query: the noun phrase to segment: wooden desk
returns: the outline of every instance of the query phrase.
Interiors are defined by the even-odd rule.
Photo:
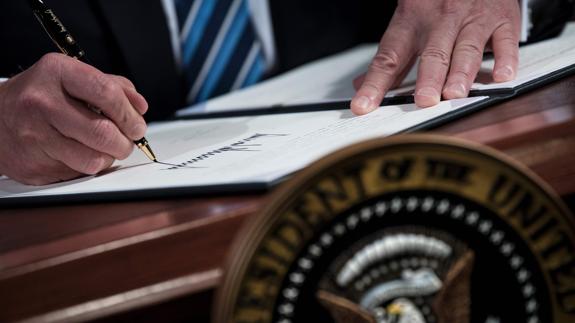
[[[221,267],[228,248],[240,226],[265,203],[266,196],[247,195],[122,203],[0,210],[0,322],[35,318],[41,320],[83,320],[87,319],[149,321],[208,320],[212,293],[222,276]],[[484,110],[433,131],[437,133],[473,140],[499,149],[520,160],[541,176],[563,197],[575,192],[575,75],[515,99]]]

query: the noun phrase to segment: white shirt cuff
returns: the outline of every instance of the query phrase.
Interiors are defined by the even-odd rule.
[[[521,27],[520,42],[526,42],[528,38],[530,29],[531,29],[531,18],[530,20],[531,15],[530,10],[528,6],[528,0],[520,0],[521,22]]]

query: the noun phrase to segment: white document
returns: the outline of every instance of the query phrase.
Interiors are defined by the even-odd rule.
[[[314,161],[346,146],[365,140],[394,134],[485,99],[486,96],[442,102],[433,108],[419,109],[413,105],[385,106],[365,116],[356,117],[348,110],[342,110],[247,117],[179,121],[152,125],[149,129],[147,137],[160,160],[179,167],[150,163],[138,149],[125,161],[117,162],[114,167],[102,174],[57,184],[38,187],[22,185],[6,178],[0,179],[0,203],[7,198],[59,196],[89,193],[118,193],[131,191],[255,183],[271,183],[307,166]]]
[[[472,88],[474,90],[512,89],[567,67],[575,64],[575,24],[571,23],[567,27],[559,37],[536,43],[521,47],[519,51],[519,63],[516,78],[511,81],[499,83],[494,82],[492,78],[492,73],[495,61],[491,59],[484,60]],[[408,75],[400,88],[391,91],[391,95],[412,94],[415,89],[416,73],[413,69]]]
[[[263,108],[275,105],[283,105],[316,102],[328,102],[346,100],[352,97],[356,93],[351,83],[355,77],[365,72],[367,65],[375,53],[377,48],[373,45],[362,45],[339,54],[310,63],[243,90],[235,91],[185,109],[181,110],[176,114],[181,115],[223,111],[256,108]]]
[[[377,45],[362,45],[336,55],[313,62],[246,89],[221,96],[204,103],[181,110],[177,114],[181,116],[200,113],[260,108],[265,108],[278,105],[286,105],[309,104],[350,100],[356,92],[353,86],[353,79],[365,72],[377,49]],[[569,23],[560,37],[525,46],[520,48],[520,60],[517,78],[513,81],[502,83],[494,83],[491,76],[494,60],[489,58],[483,62],[480,72],[472,89],[477,90],[511,89],[571,65],[575,64],[575,23]],[[399,88],[389,91],[385,97],[392,97],[402,95],[410,95],[414,92],[417,73],[417,65],[410,71]]]
[[[575,23],[569,23],[560,37],[521,47],[519,53],[519,66],[516,79],[508,82],[500,83],[493,83],[491,76],[494,63],[493,59],[487,60],[483,62],[479,75],[473,87],[476,90],[484,90],[510,88],[516,87],[564,68],[575,64]]]

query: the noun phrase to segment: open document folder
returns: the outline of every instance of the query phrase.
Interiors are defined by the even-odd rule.
[[[306,65],[252,87],[205,102],[179,111],[178,116],[188,116],[203,113],[217,113],[247,109],[268,108],[272,106],[285,106],[285,110],[302,105],[312,105],[341,102],[340,106],[345,108],[355,93],[352,83],[354,78],[365,72],[377,49],[377,45],[363,45],[344,52]],[[477,96],[498,94],[503,95],[514,94],[534,84],[539,85],[550,82],[563,73],[569,72],[575,68],[575,23],[570,23],[559,37],[526,46],[520,47],[520,60],[516,79],[510,82],[494,83],[491,77],[494,59],[485,59],[475,83],[472,87],[472,95]],[[417,65],[407,75],[400,87],[387,93],[386,98],[395,98],[391,104],[406,103],[411,100],[415,87]],[[398,99],[403,96],[405,103]]]
[[[58,184],[39,187],[24,186],[6,178],[0,178],[0,205],[27,203],[31,201],[60,201],[107,200],[172,195],[195,194],[266,189],[316,160],[346,146],[360,141],[433,126],[540,86],[575,71],[575,26],[570,24],[561,37],[520,48],[521,61],[516,81],[494,84],[489,77],[493,64],[493,60],[485,60],[480,75],[473,87],[472,98],[445,101],[434,107],[423,109],[416,108],[413,104],[386,105],[367,115],[359,117],[353,116],[348,107],[330,103],[353,96],[352,79],[364,70],[375,52],[375,47],[360,47],[340,55],[317,62],[245,90],[211,100],[201,106],[180,111],[180,116],[199,112],[212,114],[249,108],[259,111],[239,117],[213,118],[167,122],[151,126],[147,136],[163,165],[150,163],[136,150],[129,159],[115,164],[110,170],[98,175]],[[270,112],[253,108],[318,102],[328,105],[323,111],[301,110],[288,106]],[[404,83],[404,87],[389,94],[393,98],[411,98],[415,76],[413,70]]]
[[[110,170],[101,174],[58,184],[36,187],[23,185],[6,178],[0,179],[0,205],[38,201],[65,201],[125,199],[138,197],[192,194],[244,190],[262,190],[280,181],[288,175],[339,149],[364,140],[391,135],[407,130],[431,125],[445,117],[451,117],[472,108],[488,98],[478,97],[443,102],[432,108],[420,109],[414,105],[388,106],[358,118],[348,110],[338,110],[315,112],[166,122],[150,126],[147,136],[163,164],[150,163],[137,149],[126,161],[117,162]]]

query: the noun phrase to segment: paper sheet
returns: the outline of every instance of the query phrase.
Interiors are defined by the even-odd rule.
[[[560,37],[521,47],[519,51],[519,62],[517,74],[515,79],[511,81],[500,83],[495,83],[492,78],[492,73],[495,62],[493,58],[484,60],[482,64],[476,80],[472,86],[472,90],[512,89],[519,86],[569,66],[575,64],[575,24],[569,24],[568,26]],[[415,89],[416,73],[413,69],[408,75],[400,88],[392,90],[390,95],[413,94]]]
[[[305,167],[316,160],[346,146],[365,140],[394,134],[487,98],[485,96],[442,102],[433,108],[421,109],[411,105],[387,106],[361,117],[354,116],[349,110],[342,110],[247,117],[178,121],[150,126],[147,137],[161,161],[179,165],[175,167],[151,163],[137,150],[125,161],[117,162],[113,168],[100,175],[83,178],[63,183],[39,187],[26,186],[5,178],[0,179],[0,202],[6,198],[128,191],[245,183],[269,183]]]
[[[181,110],[176,114],[180,116],[200,113],[259,108],[265,108],[278,105],[308,104],[349,100],[353,97],[355,91],[352,84],[354,78],[365,72],[377,49],[377,45],[362,45],[339,54],[311,63],[249,88],[222,96],[201,104]],[[483,63],[478,78],[472,88],[475,90],[510,89],[565,67],[575,64],[575,23],[570,23],[559,37],[520,48],[520,62],[517,77],[514,81],[502,83],[493,83],[491,76],[494,63],[493,59],[486,59]],[[417,69],[417,64],[408,74],[399,88],[389,91],[386,96],[388,97],[412,94],[415,88]]]
[[[310,63],[251,87],[224,95],[186,109],[181,110],[176,114],[181,115],[209,112],[224,111],[232,109],[245,109],[257,107],[268,107],[281,104],[291,104],[315,102],[325,102],[345,100],[353,96],[354,90],[352,84],[353,79],[364,72],[370,60],[376,52],[376,48],[372,45],[363,45],[339,54]]]

